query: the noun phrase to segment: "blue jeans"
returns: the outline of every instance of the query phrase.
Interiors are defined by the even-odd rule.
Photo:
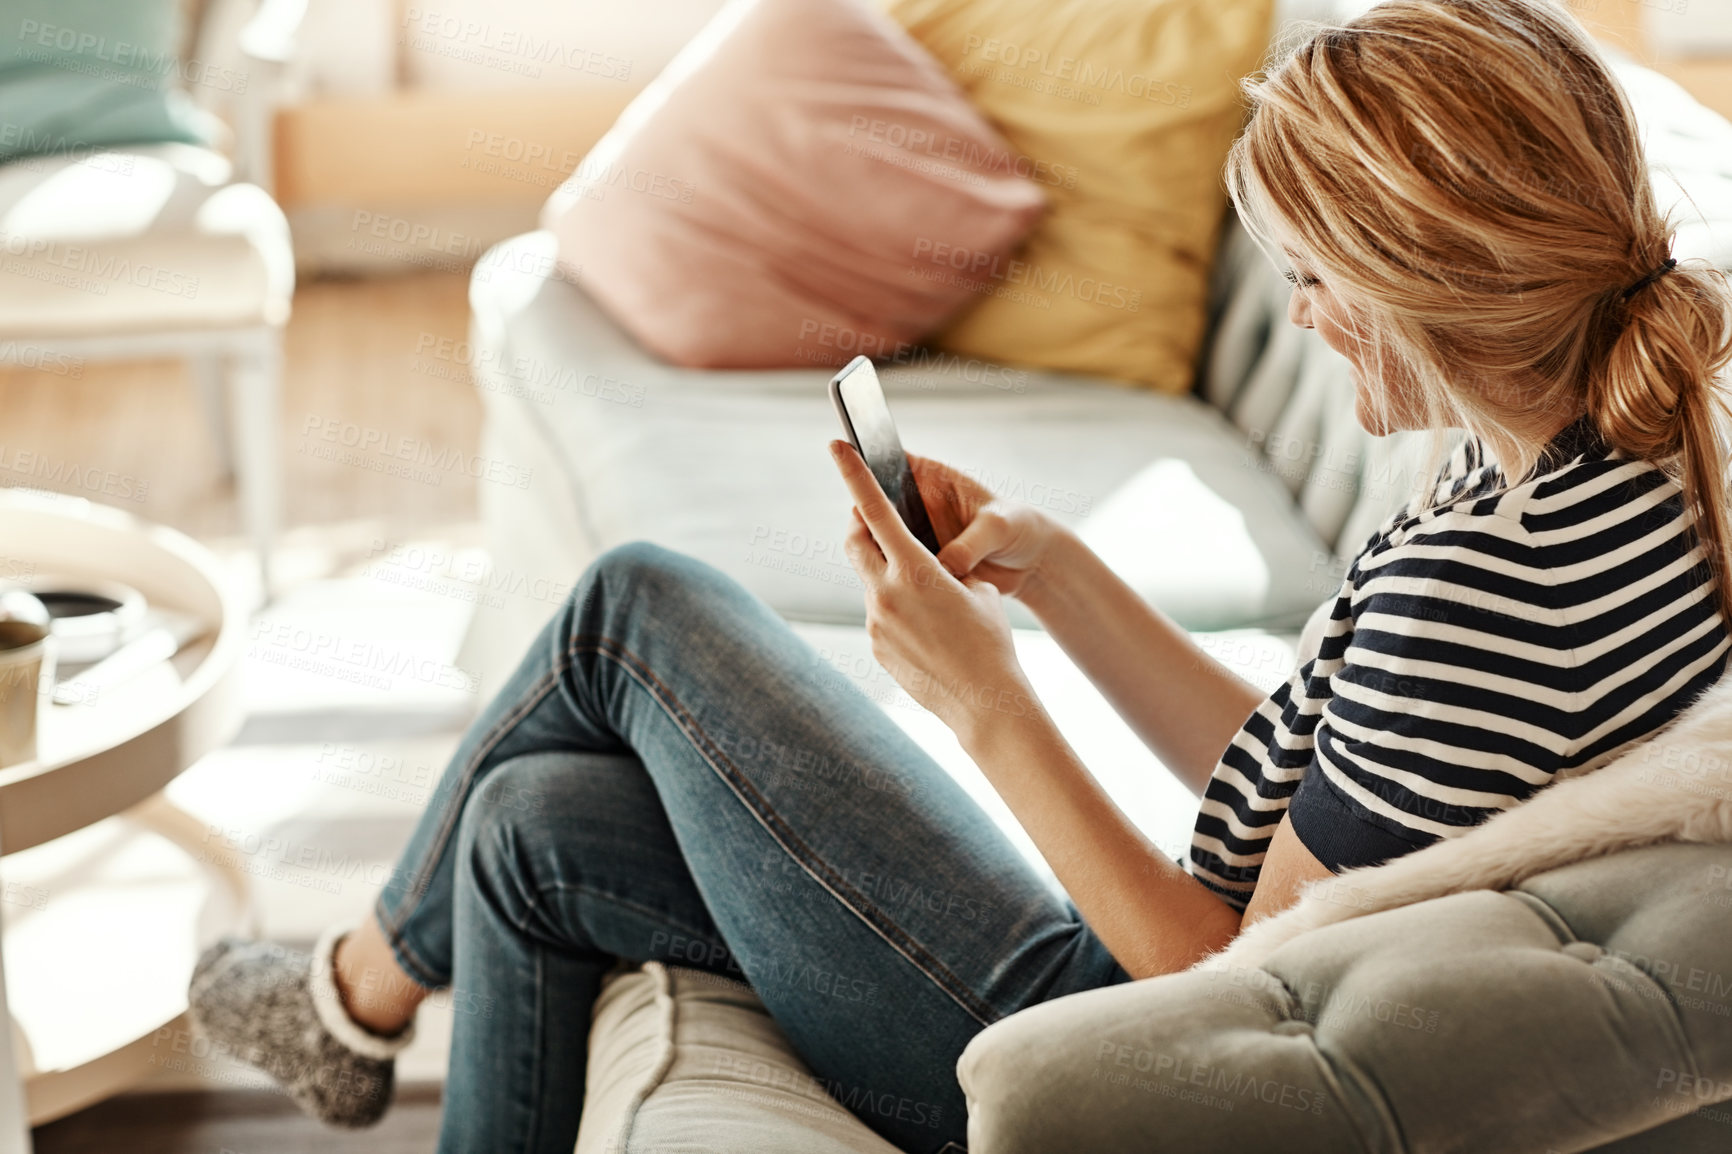
[[[619,960],[655,960],[730,974],[749,983],[822,1083],[876,1131],[909,1154],[962,1149],[967,1121],[954,1063],[969,1040],[989,1023],[1050,998],[1127,980],[1073,906],[1038,875],[963,790],[881,711],[749,592],[703,563],[641,543],[608,552],[585,574],[508,683],[463,739],[376,910],[403,970],[428,988],[450,988],[455,1024],[440,1143],[441,1152],[571,1151],[582,1107],[588,1022],[602,979]]]

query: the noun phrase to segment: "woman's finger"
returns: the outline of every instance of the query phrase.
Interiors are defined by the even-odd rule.
[[[923,487],[929,485],[935,488],[949,487],[952,470],[938,461],[912,453],[907,453],[911,469],[916,479]]]
[[[984,503],[992,498],[993,494],[988,487],[964,471],[940,461],[913,453],[907,453],[917,480],[951,491],[959,505],[970,503]]]
[[[958,535],[967,523],[968,515],[962,495],[958,492],[954,470],[936,461],[910,453],[909,458],[916,483],[932,523],[936,537],[942,546]]]
[[[850,509],[851,523],[843,542],[844,552],[868,589],[875,588],[882,580],[887,563],[857,509]]]
[[[908,529],[858,452],[844,440],[830,441],[831,454],[848,488],[866,528],[886,559],[902,565],[917,565],[930,556],[926,549]]]

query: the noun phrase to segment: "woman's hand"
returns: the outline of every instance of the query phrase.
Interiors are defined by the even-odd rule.
[[[846,551],[866,586],[867,625],[875,658],[920,702],[945,722],[1023,827],[1115,959],[1135,978],[1181,970],[1230,941],[1239,926],[1238,915],[1151,844],[1099,786],[1036,699],[1017,661],[999,590],[980,575],[953,576],[911,534],[859,455],[846,442],[834,441],[830,451],[855,501],[854,524],[846,539]],[[976,522],[991,500],[983,489],[944,469],[926,501],[941,538]],[[1041,550],[995,530],[993,556],[1021,582],[1036,569]],[[1080,624],[1091,635],[1110,632],[1120,619],[1106,615]],[[1114,597],[1145,615],[1153,613],[1132,590],[1115,587]],[[944,467],[916,459],[929,478]],[[1109,584],[1110,571],[1100,564],[1093,580]],[[1068,562],[1052,578],[1069,580]]]
[[[956,577],[974,576],[991,584],[1003,594],[1018,597],[1035,578],[1049,551],[1058,526],[1050,517],[1030,507],[998,499],[983,485],[956,469],[931,459],[909,453],[914,475],[941,546],[937,560]]]
[[[946,571],[906,527],[858,453],[844,441],[831,442],[832,455],[855,501],[854,522],[845,541],[846,552],[866,587],[867,628],[874,657],[922,705],[946,722],[963,740],[992,716],[1028,716],[1042,711],[1019,665],[998,589],[980,576],[956,577]]]

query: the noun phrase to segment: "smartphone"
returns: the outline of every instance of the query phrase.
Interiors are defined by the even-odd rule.
[[[940,547],[871,360],[859,355],[829,381],[829,391],[846,435],[866,463],[909,530],[934,555]]]

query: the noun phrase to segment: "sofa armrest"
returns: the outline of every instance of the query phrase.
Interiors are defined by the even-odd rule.
[[[1725,1149],[1727,1126],[1688,1120],[1656,1087],[1685,1076],[1716,1091],[1684,1106],[1693,1112],[1732,1092],[1715,1045],[1691,1044],[1663,984],[1619,954],[1574,938],[1555,911],[1532,895],[1476,891],[1377,914],[1306,934],[1273,955],[1264,969],[1183,973],[1059,999],[1008,1018],[981,1033],[962,1055],[958,1073],[970,1104],[970,1154],[1037,1154],[1078,1148],[1100,1154],[1278,1149],[1288,1154],[1472,1151],[1487,1154],[1654,1148],[1631,1137],[1666,1125],[1678,1153]]]
[[[1220,998],[1221,988],[1204,974],[1182,974],[1056,999],[1004,1019],[976,1037],[959,1061],[958,1074],[969,1103],[970,1154],[1042,1154],[1080,1149],[1095,1154],[1151,1154],[1156,1151],[1280,1150],[1284,1154],[1344,1154],[1372,1149],[1361,1138],[1361,1126],[1346,1106],[1350,1099],[1303,1024],[1286,1019],[1277,1000],[1264,992],[1241,1000]]]
[[[719,976],[653,963],[610,977],[595,1007],[589,1035],[588,1082],[575,1154],[636,1154],[700,1150],[708,1154],[896,1154],[897,1150],[841,1105],[804,1063],[749,987]]]

